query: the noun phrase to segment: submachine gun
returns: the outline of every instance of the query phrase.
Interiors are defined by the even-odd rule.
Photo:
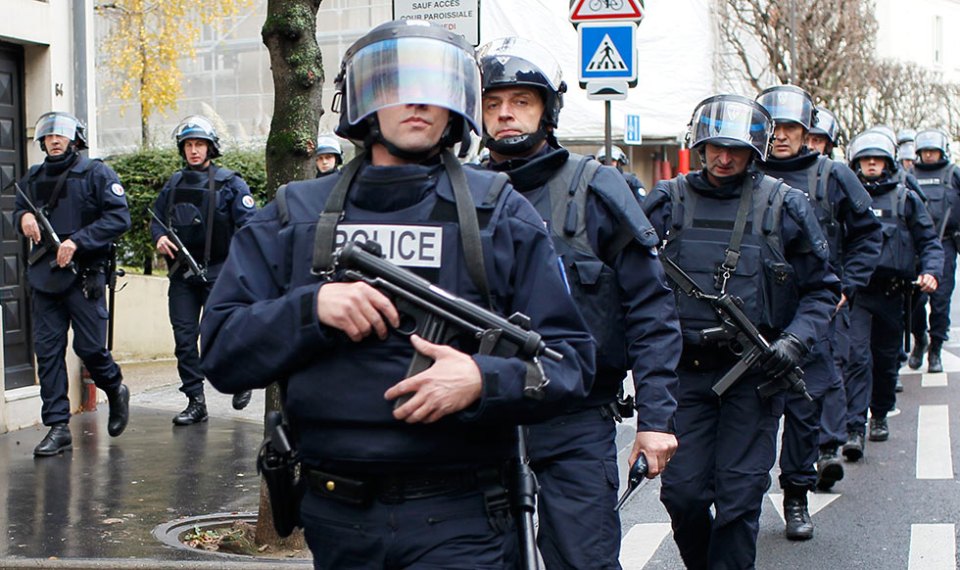
[[[162,228],[169,239],[173,242],[177,249],[174,263],[169,269],[170,274],[174,274],[181,264],[187,265],[187,270],[183,276],[188,278],[194,276],[198,277],[203,282],[207,282],[206,269],[201,268],[189,251],[180,239],[175,230],[163,222],[151,207],[146,208],[153,218]]]
[[[62,243],[49,220],[44,209],[37,207],[20,187],[18,183],[15,181],[10,184],[15,188],[16,193],[23,199],[28,209],[35,217],[41,229],[41,241],[33,247],[28,257],[28,265],[32,266],[49,253],[53,252],[54,256],[49,263],[50,267],[57,268],[56,254]],[[76,263],[72,261],[64,268],[77,275]]]
[[[680,289],[685,295],[710,303],[720,320],[720,326],[701,331],[701,341],[705,344],[726,341],[734,354],[741,359],[711,388],[719,397],[738,380],[763,356],[768,353],[770,344],[745,314],[741,308],[742,300],[727,293],[713,295],[705,293],[696,282],[673,261],[664,255],[659,255],[666,274]],[[757,387],[760,398],[767,398],[784,389],[800,394],[809,401],[813,401],[803,382],[803,371],[799,366],[782,377],[768,381]]]
[[[541,399],[548,380],[542,368],[540,359],[562,360],[561,354],[547,347],[540,334],[531,330],[529,316],[518,313],[506,318],[447,292],[424,279],[382,258],[380,244],[369,242],[348,242],[334,253],[334,262],[337,269],[344,270],[344,279],[351,281],[362,281],[384,293],[392,299],[401,317],[400,334],[415,334],[432,343],[448,344],[456,337],[471,337],[479,343],[478,354],[522,358],[540,374],[529,374],[523,393],[528,398]],[[528,462],[523,428],[519,425],[516,429],[517,458],[513,480],[514,506],[520,513],[519,528],[524,569],[537,569],[538,564],[533,516],[536,504],[537,482]],[[432,365],[432,360],[416,352],[405,377],[417,374]]]

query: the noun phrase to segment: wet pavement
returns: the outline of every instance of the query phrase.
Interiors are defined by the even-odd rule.
[[[106,434],[107,406],[72,417],[73,450],[54,457],[35,459],[31,452],[47,431],[42,425],[0,435],[0,528],[6,529],[0,544],[0,568],[255,568],[310,567],[307,560],[278,561],[207,553],[164,545],[152,533],[157,526],[186,516],[257,511],[260,481],[255,468],[256,451],[262,439],[263,392],[257,393],[252,405],[240,413],[230,408],[230,397],[206,389],[212,417],[208,423],[174,428],[170,418],[187,403],[174,384],[133,391],[130,425],[122,436],[113,439]]]

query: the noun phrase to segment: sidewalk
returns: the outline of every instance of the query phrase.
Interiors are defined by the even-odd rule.
[[[55,457],[35,459],[31,452],[47,431],[42,425],[0,435],[0,527],[8,529],[0,545],[0,568],[301,568],[310,567],[309,560],[279,560],[205,553],[166,546],[152,534],[157,526],[184,517],[217,513],[256,512],[260,482],[255,466],[255,456],[262,438],[264,391],[255,391],[251,404],[243,411],[232,410],[231,396],[217,393],[208,383],[205,390],[210,420],[203,424],[175,428],[170,419],[186,406],[186,398],[181,394],[174,360],[122,364],[125,378],[131,389],[131,420],[123,436],[111,438],[106,435],[107,405],[101,402],[97,410],[72,417],[73,450]]]

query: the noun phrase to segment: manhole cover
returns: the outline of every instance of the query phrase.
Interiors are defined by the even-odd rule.
[[[153,535],[164,544],[180,549],[194,552],[236,558],[250,559],[244,555],[214,551],[209,551],[191,547],[183,543],[181,538],[184,533],[197,529],[201,530],[228,527],[237,522],[245,522],[251,524],[257,524],[257,512],[234,512],[230,513],[218,513],[186,517],[162,524],[154,528]]]

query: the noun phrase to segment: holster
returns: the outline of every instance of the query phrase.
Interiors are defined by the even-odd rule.
[[[260,448],[257,459],[257,468],[267,486],[275,530],[280,537],[287,537],[298,527],[302,526],[300,519],[300,505],[304,492],[304,484],[300,475],[301,467],[299,455],[296,449],[290,448],[285,452],[280,450],[285,446],[274,441],[275,437],[285,438],[286,442],[290,441],[284,425],[279,424],[264,440]]]

